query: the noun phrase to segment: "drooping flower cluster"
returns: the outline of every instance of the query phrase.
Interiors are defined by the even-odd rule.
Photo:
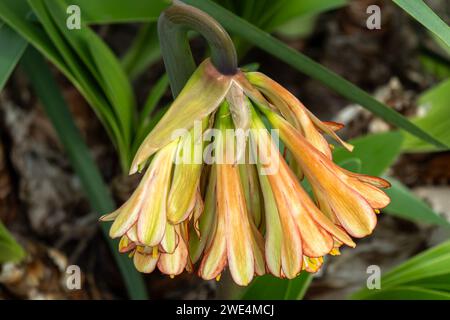
[[[315,272],[321,267],[325,254],[337,255],[342,244],[355,247],[352,237],[359,238],[369,235],[376,225],[376,213],[391,201],[381,188],[389,187],[389,183],[381,178],[350,172],[332,162],[332,149],[323,134],[329,135],[351,152],[352,146],[342,141],[335,132],[343,126],[332,122],[322,122],[303,106],[299,100],[276,82],[259,72],[239,73],[230,76],[221,74],[206,59],[197,69],[170,108],[141,145],[131,167],[130,174],[140,171],[150,162],[139,185],[127,202],[114,212],[101,218],[105,221],[113,221],[110,231],[110,237],[120,238],[119,252],[131,252],[136,268],[142,272],[151,272],[157,267],[162,272],[171,276],[196,269],[200,277],[207,280],[219,277],[226,267],[238,285],[248,285],[255,275],[269,273],[282,278],[294,278],[302,271]],[[280,148],[267,126],[274,128],[285,146]],[[215,133],[210,145],[205,144],[205,138],[214,129]],[[183,135],[173,134],[183,128],[187,133]],[[195,122],[200,123],[200,132],[193,127]],[[306,190],[306,183],[310,186],[311,195]],[[229,131],[243,134],[228,135]],[[182,158],[189,161],[176,161]]]

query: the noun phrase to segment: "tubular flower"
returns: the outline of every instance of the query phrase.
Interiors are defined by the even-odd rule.
[[[248,285],[255,276],[268,272],[278,277],[292,279],[302,272],[316,272],[322,267],[326,255],[338,255],[341,245],[356,246],[351,237],[359,238],[371,234],[376,224],[376,212],[389,204],[389,197],[379,189],[389,187],[388,182],[380,178],[349,172],[332,162],[332,149],[323,135],[327,133],[351,152],[352,146],[341,140],[335,133],[343,125],[318,120],[298,99],[274,81],[260,73],[244,73],[240,71],[233,75],[222,75],[207,58],[196,70],[166,113],[140,146],[131,165],[130,174],[142,171],[148,165],[140,183],[129,199],[118,209],[100,219],[111,222],[110,237],[120,238],[119,252],[128,252],[138,270],[145,273],[151,272],[157,267],[162,273],[174,276],[186,270],[190,272],[196,269],[199,276],[205,280],[218,279],[227,268],[237,285]],[[287,160],[277,145],[278,134],[292,158]],[[304,189],[303,176],[313,188],[311,195]],[[264,115],[274,129],[271,134],[262,120]]]

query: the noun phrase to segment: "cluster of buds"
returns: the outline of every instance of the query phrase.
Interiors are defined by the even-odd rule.
[[[333,163],[331,146],[323,135],[329,135],[351,152],[352,146],[341,140],[335,133],[343,126],[333,122],[321,122],[299,100],[280,85],[261,73],[240,71],[232,75],[221,74],[207,58],[196,70],[170,108],[141,145],[131,166],[130,174],[146,170],[139,185],[127,202],[114,212],[102,217],[102,221],[113,221],[110,231],[111,238],[120,238],[119,252],[130,252],[137,270],[148,274],[156,268],[172,277],[186,270],[192,272],[195,268],[200,277],[207,280],[218,278],[227,267],[237,285],[248,285],[255,275],[270,273],[277,277],[293,279],[302,271],[315,272],[320,269],[326,254],[337,255],[342,245],[355,246],[353,239],[369,235],[375,227],[379,210],[388,205],[390,198],[380,189],[389,187],[389,183],[381,178],[350,172]],[[310,185],[311,192],[304,191],[306,182]],[[200,123],[200,130],[195,130],[194,123]],[[229,135],[229,131],[242,134]],[[185,134],[173,134],[182,130]],[[278,145],[278,136],[283,146]],[[204,142],[211,139],[209,146]]]

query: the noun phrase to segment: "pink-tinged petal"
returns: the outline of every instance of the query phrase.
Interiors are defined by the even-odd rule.
[[[148,187],[145,193],[145,200],[139,214],[137,225],[137,234],[139,242],[147,246],[157,246],[163,238],[166,224],[166,206],[168,190],[170,183],[173,161],[177,147],[178,141],[173,141],[159,151],[155,156],[148,170],[150,175]]]
[[[347,181],[348,184],[363,197],[367,200],[371,207],[375,209],[380,209],[386,207],[390,202],[390,198],[386,194],[386,193],[379,189],[369,184],[362,182],[355,178],[348,178]]]
[[[216,164],[217,180],[217,210],[219,215],[224,213],[225,219],[227,253],[228,263],[231,275],[236,284],[243,286],[248,285],[253,278],[255,271],[254,263],[255,259],[254,250],[259,248],[253,246],[252,231],[246,204],[244,192],[240,178],[238,166],[230,162]],[[230,113],[227,105],[223,103],[217,116],[218,126],[221,134],[216,137],[216,151],[222,155],[222,159],[232,159],[232,148],[230,148],[235,142],[234,137],[227,135],[227,130],[233,129]]]
[[[108,214],[102,215],[99,219],[99,221],[107,222],[112,221],[114,221],[120,213],[120,210],[117,210],[113,212]]]
[[[132,243],[129,238],[125,235],[123,236],[122,236],[119,242],[119,252],[121,253],[125,253],[135,249],[136,245],[133,241]]]
[[[180,240],[174,252],[172,253],[161,253],[158,263],[158,267],[161,272],[173,276],[182,273],[187,264],[188,260],[188,249],[184,240]],[[180,232],[178,227],[176,227],[178,237],[181,237],[179,233]]]
[[[285,239],[275,199],[272,192],[267,176],[261,174],[259,177],[263,196],[266,225],[265,242],[265,257],[268,269],[270,273],[278,277],[281,277],[282,262],[281,260],[283,241]],[[288,273],[294,275],[293,278],[301,269],[301,265],[297,268],[293,267],[294,271]],[[296,236],[300,244],[296,247],[301,250],[300,236]],[[298,250],[294,248],[294,257],[296,256]],[[287,245],[294,243],[296,243],[291,241]],[[294,224],[294,228],[296,231],[296,227]]]
[[[323,132],[327,134],[342,145],[344,148],[351,152],[352,151],[354,147],[350,144],[342,140],[335,132],[335,128],[327,124],[325,124],[319,119],[311,112],[308,109],[307,111],[313,123]]]
[[[302,133],[309,142],[328,157],[331,159],[331,151],[328,143],[321,133],[317,130],[315,125],[310,118],[310,114],[306,108],[298,99],[282,86],[273,80],[261,73],[257,72],[251,72],[246,74],[251,84],[255,85],[258,89],[262,91],[267,98],[271,101],[274,106],[278,108],[283,116],[297,129]]]
[[[376,217],[372,208],[366,200],[344,182],[337,174],[333,163],[326,157],[305,140],[305,138],[300,134],[288,123],[276,114],[272,113],[268,115],[269,119],[280,131],[280,136],[294,155],[314,189],[316,194],[320,192],[327,200],[332,210],[338,219],[340,223],[349,234],[355,237],[363,237],[371,233],[376,224]]]
[[[282,176],[286,173],[284,165],[285,163],[278,151],[273,144],[264,126],[257,117],[253,114],[251,137],[255,141],[251,143],[257,148],[254,152],[259,156],[258,161],[268,167],[273,167],[277,164],[279,168],[275,174],[265,175],[260,174],[260,180],[264,198],[267,223],[266,248],[266,258],[269,270],[275,275],[280,276],[282,270],[282,274],[289,279],[296,277],[301,270],[302,266],[302,243],[301,234],[292,214],[293,206],[296,202],[296,195],[289,194],[286,190],[286,177]],[[281,255],[275,251],[281,252]]]
[[[167,219],[173,224],[178,224],[188,218],[194,208],[196,201],[196,193],[199,186],[202,169],[202,163],[203,147],[202,134],[208,123],[208,116],[203,120],[201,130],[195,126],[190,132],[181,138],[177,152],[177,162],[175,166],[174,172],[167,205]]]
[[[143,177],[137,188],[129,199],[118,209],[114,212],[107,216],[113,216],[118,213],[110,229],[109,236],[113,238],[119,237],[123,235],[135,224],[137,220],[145,199],[146,193],[148,189],[151,182],[151,172],[147,171]],[[106,215],[105,219],[109,219]]]
[[[187,254],[187,259],[186,257],[187,262],[185,268],[187,272],[192,273],[194,269],[193,266],[192,260],[190,259],[189,246],[189,221],[184,221],[178,225],[178,231],[181,238],[181,242],[182,240],[186,246]]]
[[[188,129],[192,128],[196,120],[200,121],[214,111],[224,99],[232,82],[232,77],[224,75],[217,71],[209,59],[206,59],[196,70],[169,109],[155,127],[145,139],[137,151],[130,170],[130,174],[137,172],[140,167],[148,160],[151,155],[174,139],[171,135],[178,129]]]
[[[220,275],[227,263],[227,250],[226,239],[225,216],[225,212],[216,210],[216,215],[215,224],[212,228],[211,242],[207,245],[204,256],[201,262],[198,273],[200,277],[206,280],[216,279],[215,278]]]
[[[303,189],[285,161],[280,155],[278,160],[279,168],[276,174],[268,176],[277,204],[280,215],[286,211],[291,215],[296,223],[302,239],[303,253],[313,257],[318,257],[327,254],[333,247],[333,236],[334,236],[351,246],[355,245],[348,235],[336,226],[320,212],[308,195]],[[270,142],[270,138],[264,130],[258,130],[260,137],[259,146],[265,148],[262,150],[269,150],[264,143],[266,140],[272,149],[265,154],[272,155],[279,154],[274,144]],[[263,129],[263,125],[261,124],[255,128]],[[260,157],[264,157],[264,154],[259,153]],[[263,134],[267,137],[262,138]],[[267,162],[267,159],[262,160]]]
[[[254,274],[254,259],[251,240],[250,229],[246,208],[245,199],[240,182],[237,166],[230,164],[217,164],[217,211],[225,216],[226,231],[227,253],[228,262],[231,274],[236,284],[243,286],[248,285],[252,279]]]
[[[325,196],[325,195],[320,192],[317,192],[316,187],[312,186],[313,193],[317,203],[317,205],[320,210],[333,224],[338,225],[339,225],[339,223],[338,219],[331,208]]]
[[[145,273],[149,273],[153,272],[157,264],[159,257],[159,252],[155,255],[150,252],[149,253],[146,248],[146,252],[139,252],[139,250],[135,250],[133,257],[133,261],[136,268],[139,272]],[[152,251],[152,248],[150,248],[150,251]]]
[[[198,221],[198,227],[195,227],[195,220],[189,234],[190,237],[189,242],[189,247],[190,257],[193,263],[196,263],[201,256],[205,248],[212,237],[213,232],[213,228],[216,224],[216,214],[215,216],[216,208],[216,192],[215,188],[216,182],[216,170],[213,168],[210,173],[203,210]]]
[[[165,231],[164,235],[160,244],[160,251],[164,253],[173,253],[177,247],[180,240],[178,235],[175,229],[175,226],[168,222],[166,224]]]
[[[193,221],[193,225],[195,232],[196,232],[198,237],[201,237],[200,228],[200,218],[204,210],[204,204],[199,188],[196,193],[196,201],[190,219],[194,220]]]
[[[375,187],[380,188],[387,188],[391,187],[391,184],[387,180],[377,177],[363,174],[355,173],[346,170],[341,168],[342,171],[348,175],[357,179],[361,181],[362,182],[367,183]]]
[[[275,175],[268,176],[270,181],[276,198],[279,211],[288,212],[293,218],[301,235],[302,243],[303,253],[313,257],[317,257],[327,254],[332,248],[333,243],[331,235],[321,228],[317,224],[311,217],[311,208],[307,208],[307,201],[310,200],[308,196],[299,184],[296,178],[283,159],[280,159],[280,163],[279,172],[275,178]]]
[[[259,183],[258,178],[258,174],[256,166],[250,163],[248,158],[245,163],[239,165],[239,171],[242,184],[244,191],[246,202],[248,212],[251,213],[251,218],[254,222],[258,228],[261,224],[262,216],[261,199]],[[248,154],[248,152],[245,153]]]
[[[328,127],[328,129],[334,131],[334,132],[338,131],[344,127],[344,124],[331,121],[322,121],[322,124]]]
[[[250,99],[259,103],[276,112],[276,108],[268,102],[264,96],[249,82],[245,74],[240,71],[234,76],[234,80],[236,84],[240,86],[243,90],[245,95],[250,98]]]
[[[137,228],[135,223],[126,233],[126,235],[130,240],[131,241],[138,244],[143,245],[139,243],[137,236]]]
[[[254,223],[252,214],[248,211],[248,218],[251,230],[251,238],[252,248],[254,259],[254,264],[255,274],[260,276],[266,273],[266,265],[264,257],[264,239],[263,237]]]

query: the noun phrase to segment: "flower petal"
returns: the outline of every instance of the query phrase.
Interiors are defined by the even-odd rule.
[[[197,262],[201,255],[208,242],[212,237],[213,226],[217,223],[215,221],[216,195],[215,185],[216,187],[216,170],[213,168],[210,173],[209,182],[207,189],[206,194],[203,211],[199,219],[198,224],[198,230],[196,230],[195,225],[191,228],[190,232],[189,247],[190,256],[193,263]]]
[[[285,278],[295,278],[301,270],[302,266],[302,241],[300,232],[291,213],[292,206],[296,201],[295,197],[292,199],[286,191],[284,183],[286,182],[282,176],[285,172],[280,172],[280,167],[285,163],[278,151],[273,144],[270,137],[261,121],[252,111],[252,125],[251,136],[254,141],[253,145],[258,149],[253,152],[258,156],[258,161],[269,167],[273,167],[274,163],[278,163],[279,168],[275,174],[267,175],[260,174],[260,181],[264,196],[265,207],[267,223],[266,250],[266,259],[268,263],[269,270],[274,274],[279,276],[282,269]],[[281,249],[281,255],[278,261],[279,254],[274,252]],[[272,206],[276,202],[276,207]],[[262,153],[258,150],[264,150]]]
[[[175,227],[177,236],[180,240],[173,253],[161,253],[158,263],[158,267],[161,272],[173,276],[182,273],[187,264],[188,260],[188,250],[187,246],[185,242],[181,237],[180,233],[179,226]]]
[[[143,252],[139,252],[137,249],[134,253],[133,260],[135,266],[138,271],[144,273],[149,273],[153,272],[157,264],[159,258],[159,254],[158,252],[156,256],[151,253]]]
[[[160,251],[164,253],[173,253],[177,247],[180,240],[178,234],[176,233],[175,226],[168,222],[166,224],[165,231],[164,235],[160,244]]]
[[[251,72],[246,74],[251,84],[255,85],[258,89],[262,91],[267,98],[278,108],[284,117],[297,129],[302,133],[309,142],[328,157],[331,158],[331,151],[328,142],[316,128],[310,118],[310,114],[306,108],[298,99],[282,86],[270,78],[259,72]]]
[[[250,229],[244,196],[237,167],[232,164],[216,164],[217,172],[217,207],[218,215],[225,215],[226,234],[227,254],[230,271],[234,281],[239,285],[247,285],[252,280],[254,272],[254,259],[250,234]]]
[[[184,129],[188,130],[194,125],[194,121],[203,119],[216,109],[225,97],[231,84],[232,77],[224,75],[217,71],[209,59],[200,64],[179,95],[165,114],[155,127],[149,134],[141,145],[136,154],[130,169],[130,174],[137,172],[139,167],[146,162],[149,157],[155,152],[176,138],[171,135],[178,129]]]
[[[170,182],[173,161],[177,147],[178,142],[176,139],[166,146],[157,153],[148,169],[150,177],[145,196],[145,200],[142,206],[137,223],[137,235],[140,243],[150,246],[157,246],[163,238],[166,224],[166,206],[168,190]]]
[[[109,215],[102,217],[108,220],[115,215],[115,219],[110,229],[109,234],[111,238],[119,237],[123,235],[134,225],[138,218],[142,205],[144,201],[145,197],[151,177],[151,172],[147,171],[143,177],[137,188],[129,199],[118,209],[114,212]]]
[[[217,211],[216,214],[215,223],[212,229],[211,240],[209,244],[206,248],[205,253],[200,265],[198,273],[200,277],[206,280],[210,280],[215,278],[220,275],[227,262],[226,228],[225,227],[225,213],[222,211]]]
[[[316,194],[320,192],[323,194],[340,223],[349,234],[355,237],[362,237],[371,233],[376,224],[376,217],[372,208],[365,199],[351,188],[340,178],[336,172],[335,165],[320,152],[319,152],[310,144],[286,121],[278,115],[273,113],[266,114],[273,125],[280,130],[280,136],[291,151],[299,164],[300,164],[308,180],[315,190]]]
[[[125,235],[123,236],[122,236],[119,242],[119,251],[120,253],[124,253],[128,252],[132,250],[136,247],[136,245],[133,241],[132,243],[129,238]]]
[[[255,165],[249,163],[249,160],[247,159],[244,164],[239,164],[239,171],[242,184],[245,196],[247,208],[248,212],[251,213],[251,217],[257,227],[259,227],[261,223],[262,215],[261,201],[260,192],[257,169]]]
[[[189,215],[193,209],[196,202],[196,192],[200,182],[200,177],[202,169],[202,156],[203,152],[202,133],[194,128],[185,136],[181,138],[177,153],[177,162],[175,166],[172,183],[167,204],[167,218],[172,224],[177,224],[185,220]],[[203,120],[203,130],[208,122],[208,117]]]

